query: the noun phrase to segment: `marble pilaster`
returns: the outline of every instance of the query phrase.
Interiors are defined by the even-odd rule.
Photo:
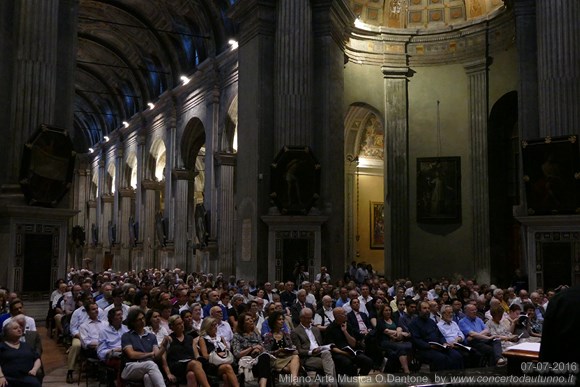
[[[577,0],[544,0],[536,2],[537,24],[538,92],[540,137],[553,136],[560,136],[577,133],[580,126],[580,110],[577,105],[580,100],[580,40],[577,36],[580,32],[579,24],[580,4]]]
[[[96,211],[97,215],[96,221],[98,240],[98,244],[101,245],[104,243],[104,239],[106,235],[106,223],[104,223],[103,211],[103,204],[102,200],[96,200],[97,204]],[[100,158],[98,160],[98,175],[97,179],[98,183],[97,188],[97,198],[100,199],[106,194],[105,189],[105,182],[106,176],[104,155],[101,154]]]
[[[174,192],[175,198],[175,209],[174,228],[175,266],[187,271],[193,271],[194,269],[188,259],[190,243],[194,243],[193,239],[193,235],[188,236],[188,216],[189,212],[188,205],[188,196],[189,184],[195,179],[195,172],[184,169],[178,169],[173,171],[173,180],[175,184],[175,188]]]
[[[312,145],[312,100],[313,78],[313,63],[312,12],[309,0],[295,0],[291,1],[280,1],[277,5],[277,12],[274,78],[274,95],[275,107],[274,111],[275,123],[275,150],[279,150],[285,145]]]
[[[236,154],[228,153],[219,153],[215,155],[217,165],[219,169],[219,197],[217,213],[219,217],[218,222],[219,227],[218,232],[218,250],[219,262],[218,271],[225,273],[233,273],[235,268],[234,253],[234,217],[235,211],[234,194],[234,183],[236,160]]]
[[[155,256],[156,245],[155,226],[156,214],[158,210],[159,190],[162,189],[162,185],[158,182],[149,180],[142,181],[142,187],[145,193],[144,214],[144,218],[141,224],[143,228],[143,258],[142,267],[134,269],[138,269],[156,267]]]
[[[135,211],[136,221],[138,225],[138,231],[139,235],[135,235],[138,241],[144,241],[144,214],[143,191],[142,184],[145,178],[146,158],[146,153],[145,149],[146,139],[144,135],[138,135],[137,140],[137,181],[135,205]]]
[[[390,243],[385,243],[384,259],[386,275],[391,278],[407,277],[410,271],[409,262],[410,247],[409,236],[410,219],[409,208],[409,158],[407,106],[408,96],[408,75],[409,69],[405,67],[383,67],[385,108],[385,171],[386,171],[384,184],[385,190],[385,235],[391,235]]]
[[[489,229],[490,225],[489,216],[489,192],[488,173],[488,144],[487,140],[488,104],[487,94],[488,86],[487,57],[482,59],[463,65],[469,80],[469,121],[471,129],[471,160],[472,194],[471,199],[473,214],[473,229],[472,233],[473,245],[472,257],[477,280],[481,283],[490,283],[490,242]]]
[[[174,201],[173,184],[170,183],[172,180],[172,172],[175,167],[175,160],[177,151],[176,148],[176,114],[175,108],[172,108],[170,116],[167,123],[167,137],[165,176],[165,181],[168,182],[165,186],[165,215],[169,220],[168,224],[167,237],[168,240],[174,240],[174,220],[176,216],[174,205]]]
[[[520,0],[514,2],[514,6],[516,22],[517,48],[519,60],[518,67],[520,77],[519,81],[518,100],[518,126],[520,133],[520,138],[525,139],[540,138],[539,127],[538,90],[538,73],[537,50],[536,21],[536,0]]]
[[[131,188],[121,188],[118,193],[120,198],[119,222],[117,225],[117,230],[120,248],[120,262],[114,263],[114,270],[126,271],[130,269],[129,265],[130,259],[130,252],[134,241],[131,240],[130,226],[130,220],[132,213],[133,204],[135,197],[135,191]]]

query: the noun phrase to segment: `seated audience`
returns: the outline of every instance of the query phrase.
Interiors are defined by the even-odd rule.
[[[155,309],[150,309],[145,316],[145,331],[153,334],[156,338],[158,346],[159,344],[160,346],[164,339],[169,335],[169,331],[165,327],[161,325],[161,316],[159,311]]]
[[[257,331],[254,320],[249,314],[243,313],[238,317],[238,326],[231,343],[232,352],[237,360],[245,356],[249,356],[256,360],[251,369],[254,377],[258,380],[258,387],[266,387],[270,378],[271,373],[270,369],[270,359],[269,355],[265,353],[265,349],[263,345],[261,336]]]
[[[375,336],[378,347],[385,352],[389,360],[396,359],[400,362],[403,372],[407,374],[410,373],[408,357],[412,354],[412,343],[405,341],[405,334],[408,338],[408,333],[403,332],[402,328],[396,324],[392,316],[392,310],[389,304],[384,304],[379,311],[379,316],[377,320],[376,331],[376,336]],[[382,373],[385,370],[381,369]]]
[[[293,382],[297,380],[300,367],[300,361],[298,353],[293,345],[290,335],[282,330],[285,320],[283,312],[279,311],[275,311],[268,316],[268,322],[271,330],[264,337],[264,348],[273,356],[270,361],[271,368],[277,371],[291,374]]]
[[[204,359],[209,361],[210,354],[215,351],[222,356],[229,349],[223,337],[218,334],[218,326],[219,322],[226,323],[213,317],[208,317],[204,319],[200,333],[200,338],[198,343],[200,355]],[[216,375],[223,379],[225,387],[238,387],[238,381],[231,364],[221,364],[218,366],[207,362],[204,369],[206,373]]]
[[[465,314],[466,316],[460,320],[459,325],[460,328],[467,340],[467,345],[472,347],[482,354],[482,361],[481,366],[492,366],[505,364],[505,359],[502,358],[502,351],[501,342],[498,340],[494,340],[481,318],[477,317],[477,309],[475,305],[471,304],[467,304],[464,309]]]

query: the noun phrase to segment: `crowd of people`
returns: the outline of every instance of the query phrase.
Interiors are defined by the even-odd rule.
[[[280,374],[287,374],[290,384],[299,384],[299,375],[305,372],[316,373],[331,386],[339,375],[368,375],[371,371],[412,373],[421,364],[428,364],[432,371],[473,367],[503,366],[507,361],[501,354],[506,347],[523,340],[540,341],[546,307],[557,291],[538,289],[528,294],[528,289],[502,288],[461,278],[419,281],[414,283],[407,279],[390,281],[376,274],[371,268],[354,262],[342,278],[332,281],[325,267],[310,281],[305,270],[297,270],[298,285],[294,281],[257,283],[232,276],[207,273],[186,273],[178,268],[119,273],[109,270],[99,273],[71,268],[66,277],[55,284],[48,318],[54,321],[54,337],[68,345],[67,382],[72,384],[79,356],[96,358],[117,371],[117,381],[138,379],[146,386],[164,386],[167,381],[205,387],[218,380],[228,387],[237,387],[241,376],[264,387]],[[3,324],[3,341],[0,345],[0,387],[16,379],[29,386],[38,385],[42,349],[37,336],[28,337],[36,331],[35,320],[25,315],[22,302],[15,293],[0,289],[0,320]]]

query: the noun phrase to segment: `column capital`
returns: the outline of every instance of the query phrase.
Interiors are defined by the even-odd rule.
[[[314,36],[320,36],[331,35],[340,47],[344,47],[345,43],[348,41],[347,36],[351,27],[354,26],[356,16],[344,1],[324,0],[310,0],[312,11],[312,21]]]
[[[103,203],[113,203],[114,199],[114,195],[110,194],[103,194],[101,198]]]
[[[163,189],[164,185],[164,183],[153,180],[143,180],[141,186],[146,190],[155,190],[159,191]]]
[[[96,208],[97,204],[95,200],[90,200],[88,201],[87,202],[87,207],[90,208]]]
[[[233,153],[219,152],[214,155],[214,157],[218,165],[235,166],[237,162],[237,154]]]
[[[195,178],[199,173],[199,172],[186,169],[174,169],[172,172],[173,178],[177,180],[185,180],[190,181],[195,179]]]
[[[120,197],[129,197],[133,198],[135,195],[135,190],[131,187],[125,187],[127,188],[122,188],[118,190]]]
[[[412,76],[413,72],[408,66],[395,67],[383,66],[381,68],[382,75],[383,73],[384,78],[397,79],[407,78]]]
[[[464,68],[467,74],[469,75],[482,72],[486,70],[489,64],[491,64],[491,57],[483,57],[472,61],[464,63]]]
[[[141,134],[139,136],[138,134],[136,141],[139,146],[145,145],[146,141],[146,136]]]
[[[536,0],[519,0],[514,2],[514,11],[516,18],[524,16],[531,16],[536,17]]]
[[[240,46],[259,35],[273,36],[275,32],[276,10],[276,0],[244,0],[236,3],[227,14],[231,19],[240,24],[240,29],[239,42]]]

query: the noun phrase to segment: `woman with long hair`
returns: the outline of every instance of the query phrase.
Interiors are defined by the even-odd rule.
[[[271,330],[264,337],[264,348],[275,357],[270,360],[270,366],[277,371],[291,374],[293,383],[297,381],[300,368],[300,362],[298,354],[293,345],[290,335],[282,330],[285,320],[283,313],[279,311],[273,311],[268,317],[268,323]]]
[[[412,352],[412,343],[403,341],[403,330],[393,320],[391,306],[385,303],[379,311],[378,316],[376,330],[378,345],[386,354],[389,359],[398,358],[404,373],[408,374],[410,371],[408,365],[408,357]]]
[[[198,344],[199,346],[200,356],[209,361],[210,353],[215,351],[219,354],[227,351],[227,346],[224,338],[218,335],[217,332],[218,321],[211,317],[207,317],[203,321]],[[212,373],[215,372],[217,376],[223,379],[225,387],[238,387],[239,385],[238,381],[231,364],[221,364],[217,366],[217,370],[213,371],[215,365],[208,363],[204,371]]]
[[[199,386],[208,387],[210,386],[201,363],[193,358],[195,358],[193,339],[194,340],[192,336],[185,334],[183,321],[181,317],[177,315],[172,315],[169,320],[170,327],[173,331],[170,336],[171,340],[167,350],[163,357],[163,368],[168,380],[173,383],[186,380],[188,387],[195,387]]]
[[[233,337],[231,344],[232,352],[238,360],[245,356],[250,356],[257,359],[252,368],[253,376],[258,379],[258,383],[259,387],[266,387],[271,374],[270,362],[270,358],[268,354],[264,352],[265,349],[260,334],[256,331],[255,321],[249,313],[243,313],[239,316],[237,330]]]

